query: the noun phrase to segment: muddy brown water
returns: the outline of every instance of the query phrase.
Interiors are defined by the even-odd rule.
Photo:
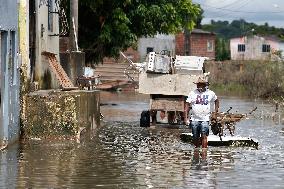
[[[0,152],[1,162],[0,188],[241,188],[284,188],[284,129],[282,115],[276,115],[273,121],[271,118],[274,114],[274,107],[262,101],[237,98],[221,97],[221,110],[225,111],[232,105],[232,112],[246,113],[256,106],[258,107],[253,115],[237,124],[236,134],[242,136],[249,136],[258,140],[260,144],[259,149],[247,147],[209,147],[206,153],[194,149],[192,145],[181,141],[179,137],[181,132],[187,132],[188,128],[182,126],[174,127],[167,127],[159,126],[147,128],[139,128],[139,120],[141,111],[149,107],[149,99],[147,95],[141,95],[131,92],[114,93],[102,92],[101,97],[102,104],[101,111],[104,116],[103,126],[92,133],[92,137],[79,143],[72,141],[52,141],[30,140],[13,145],[7,150]]]

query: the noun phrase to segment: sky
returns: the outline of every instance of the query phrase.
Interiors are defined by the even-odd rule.
[[[203,24],[209,23],[212,19],[216,21],[220,20],[224,21],[225,20],[229,21],[243,19],[247,21],[247,22],[251,22],[255,23],[259,25],[263,24],[267,22],[269,26],[273,26],[281,28],[284,28],[284,0],[192,0],[192,2],[200,4],[204,11],[203,15],[204,17],[202,21]]]

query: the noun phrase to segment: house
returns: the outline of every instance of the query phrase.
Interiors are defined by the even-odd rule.
[[[284,50],[284,42],[275,37],[265,37],[254,35],[252,36],[244,36],[230,39],[230,43],[231,59],[234,60],[276,60],[274,59],[280,56],[278,56],[279,52],[280,52]]]
[[[165,50],[165,51],[169,51],[171,55],[175,55],[175,37],[174,35],[170,35],[158,34],[153,37],[144,37],[139,39],[138,42],[138,53],[140,56],[140,61],[144,61],[146,57],[146,55],[150,52],[156,52],[158,53]]]
[[[137,49],[132,49],[134,48],[130,47],[125,51],[123,53],[130,59],[134,62],[141,62],[145,61],[146,55],[150,52],[156,52],[158,53],[165,50],[170,52],[172,56],[173,55],[175,54],[175,39],[174,35],[168,35],[158,34],[153,37],[145,37],[139,38],[137,46]],[[104,58],[103,62],[106,63],[116,63],[120,62],[125,61],[122,55],[121,57],[120,55],[119,59],[109,58]]]
[[[30,29],[29,36],[30,40],[30,51],[31,73],[31,80],[38,85],[37,89],[58,89],[60,88],[65,89],[70,88],[74,88],[74,82],[71,81],[66,72],[63,68],[60,63],[60,53],[59,42],[60,30],[59,26],[60,12],[60,1],[56,0],[46,0],[42,1],[29,1],[29,13],[30,21],[29,25]]]
[[[130,47],[123,53],[134,62],[141,62],[145,61],[146,55],[150,52],[154,52],[159,53],[163,51],[168,51],[171,56],[178,55],[183,55],[200,56],[207,57],[211,59],[215,59],[215,42],[216,36],[214,33],[205,31],[198,29],[194,29],[188,36],[187,44],[185,41],[185,32],[180,33],[176,35],[170,35],[158,34],[153,37],[145,37],[139,38],[137,46],[137,51]],[[124,59],[121,55],[120,58],[116,60],[111,58],[104,58],[104,62],[111,63],[120,62]]]
[[[181,55],[200,56],[207,57],[210,59],[215,59],[215,42],[216,36],[214,33],[206,31],[199,29],[194,29],[190,32],[186,32],[186,31],[180,33],[175,36],[175,54],[177,55]]]
[[[214,33],[205,31],[199,29],[195,29],[190,34],[186,44],[184,43],[185,39],[184,32],[177,35],[170,35],[158,34],[153,37],[145,37],[139,38],[137,46],[137,50],[130,48],[123,52],[127,58],[131,59],[131,61],[135,63],[140,62],[144,62],[147,54],[150,52],[163,53],[169,53],[170,56],[181,55],[187,55],[208,57],[210,59],[215,59],[215,39],[216,37]],[[119,59],[109,58],[103,58],[104,65],[100,65],[95,68],[97,72],[101,77],[103,81],[103,78],[107,78],[110,80],[118,80],[117,74],[121,75],[120,76],[120,80],[127,79],[125,75],[129,75],[131,74],[126,74],[129,62],[127,62],[121,55]],[[110,66],[107,64],[113,64],[116,63],[116,66]],[[185,52],[185,45],[189,45],[187,49]],[[118,64],[118,63],[126,62],[128,64]],[[115,70],[117,66],[121,66],[116,71]],[[134,78],[139,78],[137,77],[132,77],[131,81]]]

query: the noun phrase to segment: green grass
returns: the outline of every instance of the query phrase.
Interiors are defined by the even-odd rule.
[[[248,95],[247,90],[245,87],[245,86],[235,83],[231,83],[224,85],[226,84],[215,83],[217,84],[212,84],[210,85],[210,89],[214,91],[216,94],[221,95],[239,96],[246,96]]]

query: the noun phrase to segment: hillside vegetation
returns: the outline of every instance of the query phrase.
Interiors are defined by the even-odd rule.
[[[258,25],[254,23],[249,23],[242,19],[239,20],[233,20],[232,22],[224,21],[216,21],[212,20],[210,24],[208,24],[202,25],[202,29],[216,33],[217,37],[225,39],[228,39],[245,35],[261,35],[265,36],[269,35],[270,36],[272,35],[284,39],[284,29],[282,28],[277,28],[273,26],[269,26],[268,22],[263,25]]]
[[[282,28],[277,28],[273,26],[269,26],[267,22],[263,25],[258,25],[254,23],[249,23],[242,19],[240,20],[235,20],[231,22],[225,21],[216,21],[212,20],[210,24],[206,24],[201,26],[203,30],[210,31],[216,33],[217,37],[216,42],[216,55],[215,59],[219,61],[228,60],[230,60],[229,39],[246,35],[250,35],[271,36],[277,37],[281,40],[284,40],[284,29]]]

